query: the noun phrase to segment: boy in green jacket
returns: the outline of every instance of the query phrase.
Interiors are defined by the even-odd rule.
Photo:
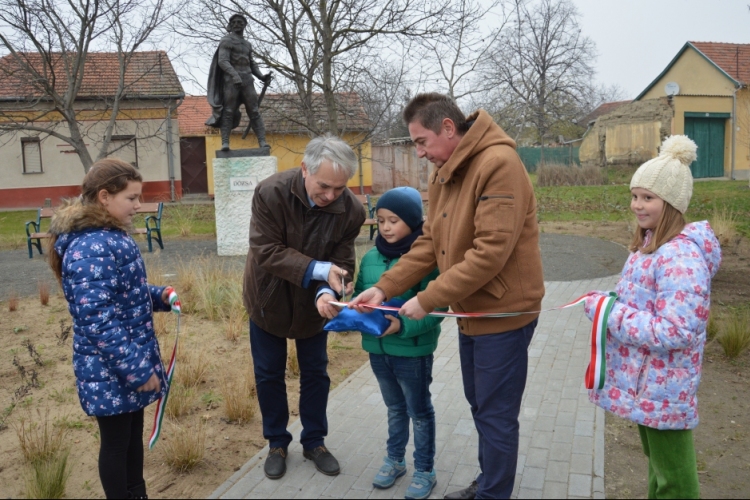
[[[405,448],[409,439],[409,418],[414,423],[414,459],[415,473],[404,497],[417,499],[428,498],[436,482],[434,466],[435,444],[435,416],[429,389],[432,379],[433,354],[437,346],[442,318],[427,316],[421,320],[413,320],[386,314],[391,324],[381,337],[362,333],[362,346],[370,355],[371,366],[380,386],[384,401],[388,408],[388,426],[387,455],[373,482],[373,486],[384,489],[393,486],[396,479],[406,473]],[[418,191],[408,186],[391,189],[380,197],[376,206],[379,233],[374,246],[362,259],[355,289],[356,295],[374,285],[383,273],[392,267],[422,233],[423,214],[421,197]],[[412,298],[438,276],[437,267],[419,283],[398,298],[405,301]]]

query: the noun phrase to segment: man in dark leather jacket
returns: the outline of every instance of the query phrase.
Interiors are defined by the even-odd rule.
[[[365,219],[364,207],[345,185],[357,170],[357,158],[351,148],[339,138],[330,135],[313,139],[306,148],[301,168],[279,172],[259,183],[253,196],[250,226],[250,246],[245,268],[243,299],[250,318],[250,338],[258,398],[262,415],[264,436],[269,442],[270,451],[264,469],[268,478],[279,479],[286,471],[285,459],[292,436],[286,429],[289,417],[285,380],[287,357],[287,339],[294,339],[300,368],[300,417],[303,427],[300,439],[305,457],[314,462],[317,470],[332,476],[339,473],[339,464],[323,444],[327,429],[326,409],[330,383],[327,371],[327,333],[323,329],[332,297],[341,294],[344,279],[350,288],[355,265],[355,240]]]

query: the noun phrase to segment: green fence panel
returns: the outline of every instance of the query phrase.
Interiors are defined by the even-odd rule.
[[[553,163],[569,165],[576,165],[580,166],[579,155],[579,147],[558,147],[554,148],[544,148],[544,163]],[[535,172],[538,165],[541,161],[542,155],[542,148],[536,147],[520,147],[517,151],[528,172]]]

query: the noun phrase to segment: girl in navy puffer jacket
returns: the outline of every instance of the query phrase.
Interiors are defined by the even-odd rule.
[[[53,235],[49,254],[50,264],[60,282],[72,316],[74,329],[73,361],[77,390],[83,410],[98,420],[101,440],[99,463],[100,478],[107,498],[147,498],[143,475],[143,409],[160,398],[166,390],[166,375],[152,323],[154,310],[170,311],[165,288],[148,285],[145,267],[138,246],[127,232],[140,203],[142,176],[130,164],[114,159],[104,159],[95,163],[84,179],[81,198],[68,201],[56,211],[49,230]]]

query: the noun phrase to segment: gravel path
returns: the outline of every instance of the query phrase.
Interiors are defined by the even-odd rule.
[[[544,233],[540,237],[545,281],[569,281],[600,278],[619,273],[628,254],[626,248],[614,243],[594,238]],[[49,283],[53,293],[60,290],[44,258],[35,253],[34,259],[29,259],[25,247],[16,250],[0,251],[0,300],[4,300],[13,292],[23,296],[33,295],[37,293],[37,286],[40,281]],[[245,257],[217,257],[216,252],[216,242],[212,239],[177,239],[166,242],[164,250],[156,250],[151,254],[147,253],[147,244],[139,238],[138,243],[147,262],[157,262],[166,274],[176,274],[179,262],[201,256],[224,259],[241,271],[245,261]],[[356,241],[361,256],[371,247],[372,243],[363,236]]]

